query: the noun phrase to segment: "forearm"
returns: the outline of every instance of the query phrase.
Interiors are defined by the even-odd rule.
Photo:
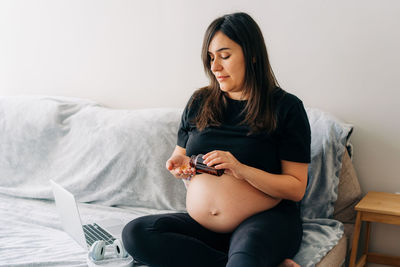
[[[305,189],[304,182],[292,175],[288,174],[275,174],[269,173],[259,169],[249,166],[243,164],[241,168],[241,173],[242,179],[246,180],[250,184],[254,187],[268,195],[275,198],[286,199],[296,201],[300,201],[304,195]]]
[[[236,178],[247,181],[251,185],[259,190],[272,197],[280,199],[287,199],[300,202],[305,192],[307,182],[308,164],[305,163],[281,160],[281,168],[282,174],[273,174],[241,163],[228,151],[221,151],[215,150],[204,155],[204,163],[209,166],[213,166],[217,169],[224,169],[226,174],[231,175]]]
[[[182,155],[186,156],[186,149],[181,147],[177,145],[176,145],[174,150],[171,156],[172,157],[178,155]]]

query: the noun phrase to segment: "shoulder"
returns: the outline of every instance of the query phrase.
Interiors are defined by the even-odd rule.
[[[280,88],[276,88],[276,89],[273,96],[276,110],[278,113],[282,112],[286,110],[289,110],[295,106],[300,105],[304,104],[303,103],[297,96],[286,91]]]
[[[210,95],[211,89],[210,91],[209,87],[205,87],[198,89],[192,94],[191,98],[191,102],[201,103]]]
[[[208,87],[205,87],[198,89],[192,94],[187,103],[184,112],[187,118],[188,117],[192,118],[196,116],[198,112],[201,108],[202,107],[205,100],[209,94],[209,92]]]
[[[296,121],[301,121],[308,122],[307,114],[303,104],[302,100],[295,95],[288,92],[280,88],[274,93],[275,104],[275,108],[278,121],[278,127],[283,125],[281,124],[286,124],[287,122],[295,120]]]
[[[276,88],[273,95],[275,110],[277,116],[282,118],[283,117],[284,117],[294,109],[304,109],[304,108],[302,100],[295,95],[288,92],[280,88]]]
[[[196,110],[200,109],[204,102],[207,97],[209,96],[210,92],[209,88],[207,87],[202,87],[204,88],[197,89],[191,96],[188,102],[186,107],[187,109]]]

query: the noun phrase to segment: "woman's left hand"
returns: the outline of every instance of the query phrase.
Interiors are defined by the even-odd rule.
[[[204,163],[217,169],[225,169],[224,173],[233,176],[238,179],[243,180],[244,178],[241,174],[242,169],[243,171],[244,165],[237,160],[229,151],[223,151],[215,150],[208,153],[203,156],[204,162]]]

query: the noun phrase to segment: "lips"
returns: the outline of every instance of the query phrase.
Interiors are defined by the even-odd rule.
[[[228,78],[230,76],[217,76],[217,80],[220,81],[222,81]]]

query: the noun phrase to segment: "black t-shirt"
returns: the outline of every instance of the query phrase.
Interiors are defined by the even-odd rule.
[[[305,163],[310,163],[310,152],[311,136],[310,127],[307,115],[301,100],[295,96],[279,88],[278,91],[274,94],[275,106],[277,113],[277,129],[271,133],[262,133],[248,134],[250,129],[248,126],[240,124],[245,115],[239,115],[246,105],[246,101],[234,100],[227,97],[227,108],[224,113],[224,119],[222,124],[218,127],[210,126],[201,131],[197,129],[194,121],[201,103],[201,99],[193,102],[191,106],[187,105],[182,115],[180,126],[178,133],[177,145],[186,149],[186,155],[188,156],[207,153],[214,150],[230,151],[241,163],[272,173],[281,174],[281,160]]]

